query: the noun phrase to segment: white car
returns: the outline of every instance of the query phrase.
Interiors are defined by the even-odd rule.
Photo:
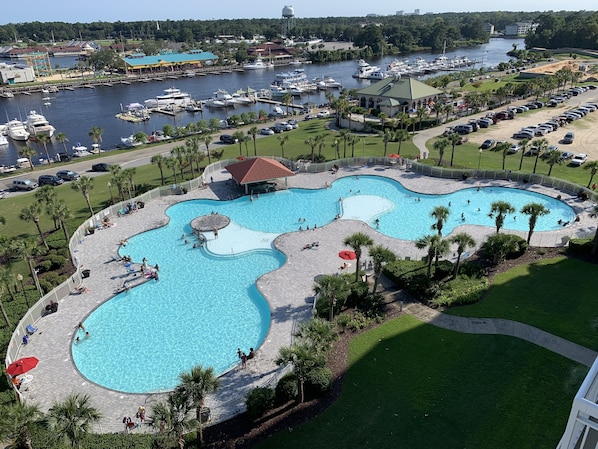
[[[275,134],[274,130],[273,130],[270,128],[263,128],[262,130],[261,128],[260,134],[265,135],[271,135]]]
[[[318,112],[317,115],[318,118],[326,118],[330,116],[330,112],[326,110],[325,110]]]
[[[587,155],[583,153],[581,153],[576,155],[571,159],[570,164],[570,165],[575,166],[579,166],[586,162],[587,158]]]

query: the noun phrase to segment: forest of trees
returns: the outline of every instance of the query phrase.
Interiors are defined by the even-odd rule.
[[[536,18],[535,22],[539,24],[535,32],[527,36],[525,41],[527,48],[537,47],[550,48],[570,47],[588,49],[598,49],[598,12],[582,11],[583,12],[555,13],[545,13],[540,15]]]

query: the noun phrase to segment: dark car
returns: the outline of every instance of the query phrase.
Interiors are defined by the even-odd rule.
[[[56,173],[56,176],[64,181],[77,180],[80,176],[79,174],[71,170],[61,170]]]
[[[105,172],[110,171],[111,164],[107,163],[100,163],[92,165],[92,171],[97,172]]]
[[[235,138],[231,135],[228,134],[224,134],[220,136],[220,140],[222,143],[229,144],[233,144],[238,142],[236,138]]]
[[[63,184],[64,181],[58,177],[53,175],[43,175],[38,178],[38,183],[40,186],[45,185],[50,185],[55,186]]]
[[[483,149],[489,149],[491,148],[495,145],[495,141],[492,139],[487,139],[481,144],[480,148]]]

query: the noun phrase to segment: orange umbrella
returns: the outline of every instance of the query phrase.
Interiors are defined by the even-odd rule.
[[[387,156],[389,158],[398,158],[402,157],[398,154],[394,153]]]

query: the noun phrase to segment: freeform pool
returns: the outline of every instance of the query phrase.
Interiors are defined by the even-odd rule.
[[[258,348],[267,334],[270,323],[270,313],[267,303],[255,286],[256,278],[283,265],[285,258],[270,245],[278,234],[330,223],[338,213],[342,218],[362,220],[372,225],[377,218],[380,232],[396,238],[415,240],[431,232],[430,227],[434,220],[428,214],[437,205],[449,206],[451,214],[444,228],[445,236],[462,223],[461,213],[466,217],[465,223],[494,227],[494,220],[488,216],[491,202],[507,200],[519,211],[523,205],[533,201],[543,204],[551,210],[551,214],[539,218],[536,231],[559,229],[558,221],[567,222],[575,218],[573,210],[561,201],[530,191],[502,188],[465,189],[448,195],[423,195],[407,190],[394,180],[373,176],[339,178],[330,188],[318,190],[291,189],[252,198],[244,197],[231,201],[193,200],[177,204],[166,210],[171,222],[166,226],[132,237],[123,252],[139,263],[145,257],[150,265],[159,264],[159,282],[152,281],[118,295],[97,308],[83,323],[92,336],[72,345],[73,359],[80,372],[91,381],[118,391],[138,393],[172,389],[177,383],[179,374],[197,364],[213,367],[219,374],[238,363],[236,352],[239,347],[246,351],[251,347]],[[195,217],[212,213],[224,214],[231,219],[231,224],[221,231],[218,240],[208,233],[207,249],[194,249],[190,223]],[[527,230],[527,218],[517,212],[506,220],[504,229]]]

